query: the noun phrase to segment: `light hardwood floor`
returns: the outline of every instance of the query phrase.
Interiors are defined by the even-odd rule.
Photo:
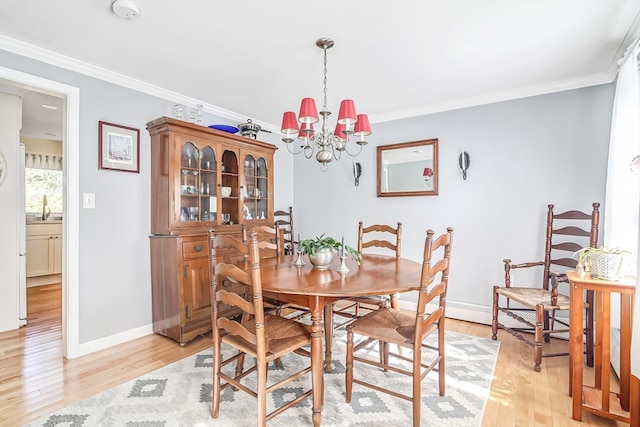
[[[28,325],[16,331],[0,333],[0,427],[14,427],[40,417],[209,347],[210,337],[200,337],[183,347],[168,339],[157,335],[151,335],[92,354],[69,360],[63,359],[61,337],[61,285],[48,285],[28,289]],[[589,414],[584,414],[582,424],[570,418],[571,400],[568,395],[568,357],[544,358],[541,373],[532,370],[532,349],[505,333],[500,333],[501,347],[482,427],[535,426],[629,426]],[[492,335],[489,326],[447,319],[447,330],[488,338]],[[552,343],[559,348],[567,346],[566,342]]]

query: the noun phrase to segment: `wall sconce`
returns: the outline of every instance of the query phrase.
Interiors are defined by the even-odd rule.
[[[433,170],[434,169],[426,167],[428,168],[424,168],[423,175],[427,186],[430,187],[432,186],[433,178]]]
[[[354,160],[353,170],[354,174],[355,186],[359,186],[359,179],[361,175],[362,171],[362,167],[360,163],[355,161]]]
[[[466,180],[467,176],[467,171],[470,165],[470,157],[468,152],[464,151],[464,149],[463,148],[459,156],[459,165],[462,171],[463,175],[463,179]]]
[[[638,155],[633,158],[630,163],[630,168],[633,174],[640,175],[640,155]]]

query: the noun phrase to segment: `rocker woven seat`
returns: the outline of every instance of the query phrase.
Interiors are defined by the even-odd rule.
[[[549,291],[544,289],[530,288],[511,288],[498,288],[496,292],[501,295],[512,300],[524,305],[534,307],[539,304],[543,305],[545,311],[558,310],[569,310],[569,305],[570,299],[565,295],[559,294],[557,304],[553,306],[550,302],[553,294]]]

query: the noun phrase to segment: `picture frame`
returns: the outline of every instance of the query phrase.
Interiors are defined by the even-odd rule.
[[[139,129],[102,121],[99,121],[99,169],[112,170],[135,173],[139,173],[139,167],[140,163],[139,154],[139,137],[140,133]]]

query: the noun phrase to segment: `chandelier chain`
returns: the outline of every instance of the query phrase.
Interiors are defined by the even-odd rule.
[[[324,56],[323,65],[324,69],[323,70],[323,84],[324,90],[323,88],[324,102],[323,111],[328,111],[327,104],[327,46],[323,47]]]

